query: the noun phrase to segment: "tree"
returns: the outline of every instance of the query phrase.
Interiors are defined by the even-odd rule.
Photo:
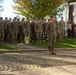
[[[59,12],[62,11],[62,7],[61,9],[60,6],[63,2],[65,0],[12,0],[15,2],[15,6],[13,6],[13,7],[16,12],[14,13],[19,14],[20,14],[27,17],[27,16],[32,17],[39,18],[43,18],[48,15],[52,14],[56,14],[55,15]]]
[[[76,0],[65,0],[68,4],[72,2],[76,1]]]
[[[4,0],[0,0],[0,12],[3,11],[2,1]]]

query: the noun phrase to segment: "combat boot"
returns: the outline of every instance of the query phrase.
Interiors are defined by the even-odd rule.
[[[57,54],[53,51],[52,54],[55,55]]]

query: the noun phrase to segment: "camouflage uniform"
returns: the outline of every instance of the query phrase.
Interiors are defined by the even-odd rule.
[[[26,44],[29,44],[30,40],[30,36],[31,30],[30,28],[31,24],[29,21],[26,21],[25,24],[24,36],[24,40]]]
[[[0,43],[1,45],[4,41],[4,23],[2,22],[2,18],[0,18]]]
[[[24,39],[25,33],[25,23],[24,18],[23,18],[21,23],[19,27],[19,31],[20,41],[21,42],[25,43]]]
[[[18,31],[17,40],[18,44],[20,41],[20,34],[21,36],[20,31],[20,27],[21,23],[19,17],[17,20],[18,27]]]
[[[11,26],[10,31],[11,35],[12,43],[16,44],[17,43],[17,39],[19,26],[17,22],[16,21],[12,21],[14,22],[11,22]],[[15,19],[14,18],[14,20],[15,20]]]
[[[59,24],[57,20],[55,20],[56,26],[57,38],[58,40],[59,38],[60,33],[59,28]]]
[[[43,35],[43,40],[46,40],[47,36],[47,31],[46,33],[47,28],[47,24],[45,20],[43,23],[43,32],[42,30],[43,34],[42,37]]]
[[[49,37],[49,33],[48,29],[50,27],[48,27],[50,22],[47,22],[46,25],[46,39],[47,41]]]
[[[63,40],[65,27],[65,23],[62,19],[59,23],[59,27],[60,35],[59,37],[60,41]]]
[[[11,21],[9,19],[9,22],[7,24],[7,29],[6,27],[7,31],[7,43],[11,43],[11,36],[10,31]]]
[[[8,32],[7,26],[8,20],[7,16],[4,21],[4,26],[5,28],[4,33],[5,37],[4,35],[4,41],[7,42]]]
[[[48,25],[48,36],[49,48],[50,54],[55,54],[54,51],[54,46],[56,42],[56,36],[57,38],[56,29],[56,23],[54,21],[50,21]],[[53,19],[53,16],[52,17]]]
[[[36,41],[36,37],[35,28],[35,20],[32,20],[31,25],[31,37],[30,35],[31,39],[31,42],[35,42]]]
[[[35,25],[35,30],[37,39],[37,43],[40,43],[41,42],[41,38],[42,30],[42,25],[38,20]]]

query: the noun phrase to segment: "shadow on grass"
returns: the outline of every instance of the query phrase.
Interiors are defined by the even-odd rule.
[[[56,45],[55,43],[55,48],[76,48],[76,39],[69,39],[67,38],[62,41],[57,40]],[[48,41],[43,41],[39,44],[35,43],[31,43],[31,45],[43,48],[48,48]]]
[[[15,50],[13,49],[17,50],[17,48],[13,46],[5,45],[0,45],[0,49],[10,49],[13,50],[11,49]]]

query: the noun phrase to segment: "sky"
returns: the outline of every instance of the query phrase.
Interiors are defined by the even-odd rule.
[[[1,15],[4,19],[5,17],[12,18],[16,16],[17,15],[13,13],[14,11],[12,7],[13,4],[14,6],[14,4],[13,0],[4,0],[2,4],[3,4],[4,11],[2,13],[1,11]]]

